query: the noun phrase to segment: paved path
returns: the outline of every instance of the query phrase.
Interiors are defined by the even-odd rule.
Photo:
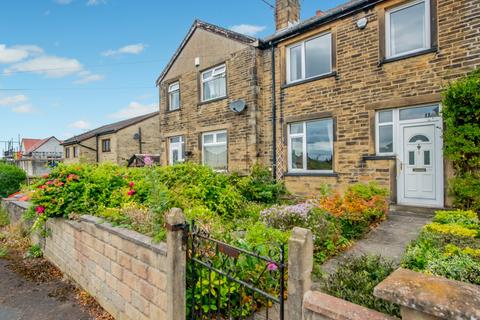
[[[380,255],[399,263],[406,247],[411,241],[417,238],[423,226],[431,221],[433,217],[433,212],[415,212],[402,208],[398,208],[390,212],[387,220],[383,222],[374,230],[369,233],[364,239],[360,240],[344,253],[331,259],[322,265],[322,270],[329,274],[333,273],[336,269],[339,263],[347,257],[351,255],[359,256],[365,254]]]
[[[62,295],[56,298],[53,296],[59,296],[58,292],[65,290],[69,290],[70,286],[60,281],[52,281],[44,283],[36,283],[24,279],[8,267],[9,261],[0,259],[0,320],[90,320],[92,319],[87,313],[83,311],[79,305],[75,303],[70,295]]]

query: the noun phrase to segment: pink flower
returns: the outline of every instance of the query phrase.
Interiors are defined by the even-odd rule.
[[[41,185],[37,188],[41,189],[45,189],[46,187],[46,185]]]
[[[47,185],[50,185],[54,184],[54,181],[51,180],[46,182]]]
[[[153,159],[151,157],[147,156],[145,157],[144,158],[144,162],[146,166],[149,166],[153,165]]]
[[[278,270],[278,268],[277,264],[273,263],[274,262],[269,262],[267,265],[267,270],[270,271],[274,271]]]
[[[45,208],[42,206],[37,206],[35,210],[38,215],[40,215],[44,213],[45,212]]]
[[[69,181],[74,180],[78,180],[78,176],[75,174],[70,174],[67,176],[67,180]]]
[[[130,196],[134,195],[136,192],[136,191],[132,189],[130,190],[129,190],[127,194]]]
[[[135,184],[133,181],[129,183],[130,188],[133,188]]]
[[[60,181],[55,184],[55,185],[59,187],[63,186],[64,184],[64,183]]]

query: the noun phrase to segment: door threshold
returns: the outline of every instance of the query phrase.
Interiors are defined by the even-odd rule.
[[[410,205],[396,204],[392,204],[388,209],[392,212],[406,212],[416,214],[429,215],[433,216],[434,215],[436,211],[444,209],[445,208],[435,207],[430,207],[416,206]]]

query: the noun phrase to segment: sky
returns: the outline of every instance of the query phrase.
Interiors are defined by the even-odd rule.
[[[154,83],[156,79],[184,37],[196,18],[260,38],[266,37],[274,32],[273,10],[262,0],[178,0],[174,1],[158,0],[0,0],[0,141],[6,141],[21,138],[45,138],[52,135],[62,140],[102,125],[158,110],[158,93]],[[301,0],[303,20],[313,16],[318,9],[326,10],[346,1],[344,0]],[[3,155],[4,142],[0,142],[0,149]],[[264,0],[271,3],[275,0]]]

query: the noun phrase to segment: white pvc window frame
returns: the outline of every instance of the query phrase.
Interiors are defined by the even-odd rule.
[[[218,131],[208,132],[202,133],[202,164],[208,166],[208,163],[205,162],[205,147],[212,146],[225,146],[225,150],[227,154],[226,165],[226,169],[224,170],[215,170],[218,171],[224,171],[228,170],[228,135],[227,130],[220,130]],[[206,143],[205,141],[205,137],[210,135],[214,136],[213,137],[213,141],[211,142]],[[225,134],[225,141],[221,141],[220,143],[217,136],[221,134]]]
[[[201,102],[205,102],[222,98],[226,97],[227,93],[227,87],[226,89],[227,84],[226,79],[226,64],[223,64],[206,70],[201,73]],[[222,77],[225,78],[225,91],[224,89],[225,94],[207,99],[205,99],[204,93],[205,95],[204,85],[209,82],[217,79]],[[205,73],[209,73],[207,72],[212,72],[212,75],[206,78],[204,77]]]
[[[307,153],[307,126],[306,128],[308,122],[325,121],[331,121],[331,127],[332,129],[330,143],[330,147],[332,151],[332,160],[333,162],[335,152],[334,149],[334,118],[325,118],[321,119],[312,119],[312,120],[289,123],[287,127],[288,133],[287,145],[288,155],[288,172],[295,173],[334,173],[332,162],[332,170],[311,170],[307,169],[308,154]],[[291,140],[296,138],[302,138],[302,149],[303,159],[302,168],[292,168],[292,145]],[[291,126],[296,124],[302,124],[303,128],[301,133],[291,133]]]
[[[180,109],[180,85],[179,81],[177,81],[168,85],[168,105],[169,111],[172,111]],[[173,95],[175,95],[178,94],[178,99],[176,100],[173,99]],[[173,105],[172,103],[173,101],[177,101],[177,105]]]
[[[431,17],[430,0],[415,0],[396,7],[390,9],[385,12],[385,37],[386,59],[394,58],[403,56],[430,49],[431,47]],[[391,15],[394,13],[413,6],[424,2],[424,11],[425,31],[423,36],[424,38],[424,47],[400,53],[396,53],[392,52],[391,25]]]
[[[315,36],[302,41],[298,42],[286,47],[286,80],[287,84],[295,83],[298,82],[314,78],[331,73],[333,68],[333,38],[331,32],[325,32]],[[329,37],[330,47],[329,72],[326,72],[306,78],[306,43],[321,37]],[[298,79],[292,80],[291,73],[291,49],[298,47],[299,45],[301,48],[301,77]]]

